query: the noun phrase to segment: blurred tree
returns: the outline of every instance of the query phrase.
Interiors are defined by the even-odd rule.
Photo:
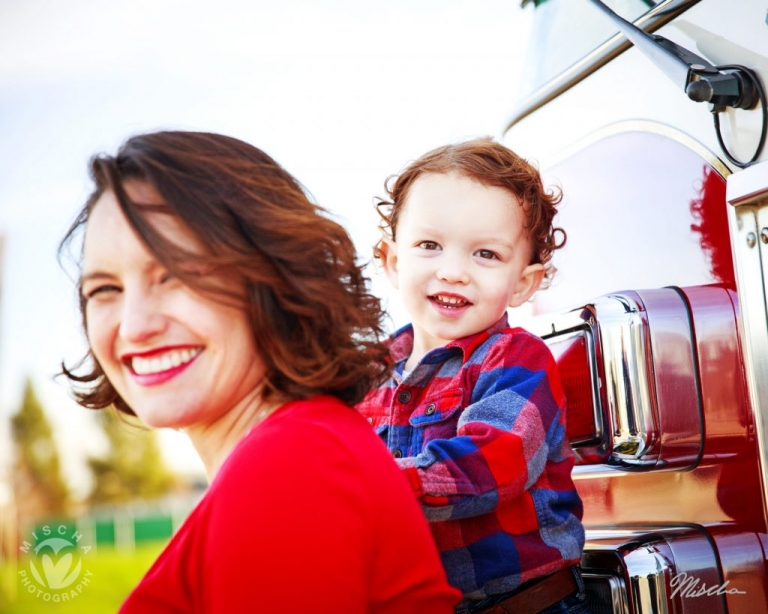
[[[108,440],[109,450],[105,456],[99,458],[91,457],[88,461],[93,477],[93,487],[89,498],[92,503],[119,503],[137,499],[156,499],[170,491],[177,484],[177,479],[164,463],[155,432],[148,430],[111,408],[99,412],[98,419]]]
[[[19,517],[31,522],[44,517],[62,514],[67,510],[69,492],[61,474],[59,457],[51,428],[41,404],[34,390],[31,380],[27,379],[21,406],[11,421],[12,435],[16,450],[14,465],[13,485],[19,510]]]

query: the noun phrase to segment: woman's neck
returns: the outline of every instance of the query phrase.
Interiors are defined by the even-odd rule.
[[[209,482],[213,479],[224,462],[239,442],[253,428],[264,420],[282,405],[285,401],[270,398],[266,401],[263,397],[263,386],[259,386],[252,394],[244,398],[234,407],[212,423],[198,424],[192,425],[184,429],[192,442],[205,467]]]

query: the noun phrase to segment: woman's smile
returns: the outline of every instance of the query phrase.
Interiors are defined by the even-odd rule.
[[[160,348],[146,352],[134,354],[123,354],[121,359],[131,373],[134,380],[141,385],[154,385],[162,383],[182,373],[194,362],[204,349],[202,346],[191,347]]]

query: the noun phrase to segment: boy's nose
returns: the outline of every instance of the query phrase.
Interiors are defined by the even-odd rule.
[[[469,283],[469,276],[466,263],[463,259],[457,256],[451,256],[446,254],[441,260],[437,273],[439,279],[448,283],[456,283],[465,284]]]

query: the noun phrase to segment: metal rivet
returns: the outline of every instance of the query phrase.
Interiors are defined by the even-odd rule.
[[[756,240],[757,240],[756,236],[754,232],[749,232],[746,236],[746,241],[749,248],[753,248],[756,244]]]
[[[436,408],[435,404],[432,403],[427,406],[425,410],[425,414],[427,415],[431,415],[435,413]]]
[[[765,227],[761,229],[760,233],[760,237],[763,244],[768,244],[768,227]]]

